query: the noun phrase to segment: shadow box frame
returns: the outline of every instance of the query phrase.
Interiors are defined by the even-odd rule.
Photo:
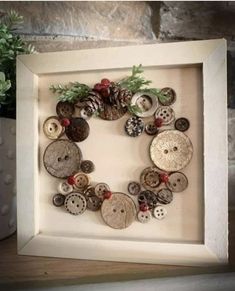
[[[17,61],[17,214],[18,254],[96,260],[150,263],[199,266],[206,265],[226,264],[228,260],[228,230],[227,149],[227,101],[226,58],[226,40],[222,39],[154,44],[134,46],[71,51],[18,56]],[[204,238],[203,243],[175,243],[131,240],[101,239],[65,236],[61,237],[46,235],[39,232],[39,196],[38,183],[39,161],[38,146],[39,142],[38,117],[38,80],[40,75],[94,70],[126,68],[140,63],[144,66],[157,66],[166,68],[175,66],[200,64],[202,68],[203,100],[203,143],[204,183]],[[102,60],[105,55],[105,62]]]

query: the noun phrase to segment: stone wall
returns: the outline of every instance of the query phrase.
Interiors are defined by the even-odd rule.
[[[228,42],[228,101],[230,107],[228,117],[229,133],[228,137],[229,141],[229,188],[230,206],[235,208],[235,193],[233,193],[235,188],[235,108],[235,88],[235,11],[235,2],[114,2],[68,2],[0,2],[0,8],[5,10],[14,9],[24,16],[25,22],[21,29],[17,31],[27,41],[33,43],[39,52],[79,49],[129,45],[136,44],[205,39],[220,38],[226,38]]]

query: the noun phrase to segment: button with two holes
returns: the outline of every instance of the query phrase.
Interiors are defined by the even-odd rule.
[[[102,199],[104,194],[106,191],[110,191],[110,187],[105,183],[98,183],[95,187],[95,193],[98,197]]]
[[[149,210],[145,211],[141,211],[141,209],[137,214],[137,218],[139,222],[144,223],[146,223],[150,221],[151,217],[151,212]]]
[[[78,173],[73,176],[75,181],[74,186],[75,189],[82,191],[89,185],[90,181],[89,177],[85,174],[80,172]]]
[[[166,186],[173,192],[181,192],[185,190],[187,188],[188,184],[188,180],[186,176],[182,173],[180,172],[176,172],[169,175],[168,182],[167,181]]]
[[[86,209],[87,204],[86,201],[85,197],[81,194],[79,193],[75,193],[75,192],[66,196],[64,204],[67,211],[72,214],[74,215],[78,215],[83,213]]]

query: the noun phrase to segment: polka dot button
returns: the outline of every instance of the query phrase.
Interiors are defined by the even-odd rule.
[[[58,118],[56,117],[48,117],[50,118],[46,119],[43,125],[43,130],[45,135],[50,139],[56,139],[60,137],[61,137],[64,132],[64,128],[60,123]]]
[[[103,198],[103,194],[107,191],[110,191],[110,189],[108,185],[104,183],[98,183],[95,187],[95,193],[98,197]]]
[[[143,132],[144,128],[144,123],[142,119],[136,116],[134,116],[130,118],[126,121],[125,128],[125,130],[128,135],[132,137],[136,137],[140,135]]]
[[[74,175],[74,176],[75,181],[74,188],[78,190],[83,190],[88,186],[90,181],[88,176],[86,174],[82,173],[78,173]]]
[[[150,221],[151,217],[151,213],[148,209],[148,211],[139,211],[137,215],[138,221],[142,223],[146,223]]]
[[[67,183],[67,181],[62,181],[64,182],[60,182],[58,186],[58,192],[61,194],[66,195],[72,192],[73,190],[73,186]]]
[[[159,106],[155,113],[155,118],[161,118],[162,120],[162,125],[167,125],[173,122],[175,118],[175,116],[174,112],[172,108],[168,106]]]
[[[188,184],[188,180],[187,178],[183,173],[179,172],[175,172],[175,173],[170,174],[168,181],[166,185],[172,192],[181,192],[185,190],[187,188]]]
[[[85,197],[79,193],[72,193],[67,196],[66,197],[64,204],[67,211],[71,214],[75,215],[79,215],[83,213],[86,209],[86,205],[87,206]]]
[[[157,219],[161,220],[165,218],[167,214],[167,209],[166,211],[165,207],[161,206],[158,206],[154,208],[153,212],[153,216]]]

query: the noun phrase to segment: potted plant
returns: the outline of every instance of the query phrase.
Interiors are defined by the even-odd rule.
[[[32,45],[28,45],[15,33],[17,29],[23,21],[23,17],[13,10],[7,13],[0,11],[0,240],[15,232],[16,228],[16,200],[15,196],[16,192],[15,181],[15,168],[16,162],[15,158],[16,154],[16,77],[16,58],[18,54],[33,53],[34,49]]]

